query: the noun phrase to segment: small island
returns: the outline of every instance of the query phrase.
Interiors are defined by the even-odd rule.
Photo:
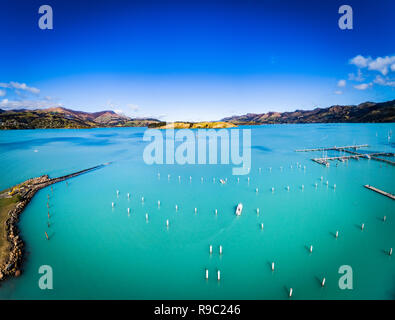
[[[156,126],[151,124],[150,128],[163,129],[214,129],[231,128],[236,127],[238,126],[234,124],[229,122],[218,121],[214,121],[212,122],[195,122],[197,123],[189,122],[180,122],[166,123],[162,123]]]

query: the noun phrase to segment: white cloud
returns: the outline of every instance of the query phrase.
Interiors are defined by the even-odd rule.
[[[338,87],[345,87],[346,85],[346,80],[342,80],[344,79],[340,80],[339,80],[337,84]]]
[[[368,70],[378,71],[384,75],[388,75],[389,69],[392,71],[395,71],[395,66],[394,68],[395,60],[395,55],[392,56],[378,57],[375,59],[370,58],[372,57],[364,57],[361,55],[357,55],[357,56],[353,58],[350,60],[350,64],[354,64],[355,65],[359,68],[368,68]]]
[[[116,109],[112,111],[114,111],[114,112],[120,115],[124,115],[124,111],[121,109]]]
[[[384,78],[379,75],[377,75],[373,82],[380,85],[385,86],[395,87],[395,81],[390,80],[388,77]]]
[[[7,88],[23,90],[34,94],[39,94],[40,92],[40,90],[38,88],[32,87],[27,86],[25,83],[21,83],[12,81],[8,83],[0,83],[0,87]]]
[[[366,58],[361,55],[357,55],[357,56],[353,58],[350,60],[350,64],[353,64],[360,68],[364,68],[368,66],[368,64],[371,60],[371,58],[369,57]]]
[[[356,76],[354,73],[349,73],[348,76],[348,80],[352,81],[356,81],[361,82],[365,80],[360,69],[359,68]]]
[[[338,90],[334,92],[335,94],[340,95],[343,93],[341,90]]]
[[[383,85],[385,84],[385,79],[379,75],[378,74],[373,82],[378,84]]]
[[[134,112],[140,111],[138,110],[140,109],[138,105],[132,104],[127,104],[128,109],[129,108]]]
[[[368,68],[369,70],[373,70],[381,72],[384,75],[386,75],[390,66],[395,63],[395,56],[390,56],[392,57],[387,56],[383,58],[381,57],[376,58],[376,59],[369,63]]]
[[[371,86],[373,84],[371,83],[365,83],[358,85],[354,85],[354,89],[355,88],[359,90],[365,90]]]
[[[6,95],[6,91],[5,90],[1,90],[0,88],[0,97],[2,97]]]
[[[3,99],[0,103],[0,108],[3,109],[37,109],[55,107],[61,107],[64,105],[63,104],[50,101],[46,100],[13,100]]]

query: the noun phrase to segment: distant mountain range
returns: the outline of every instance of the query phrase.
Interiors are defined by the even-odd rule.
[[[259,114],[253,114],[249,113],[244,115],[228,117],[221,120],[223,122],[199,122],[195,123],[189,122],[175,122],[175,128],[215,128],[230,127],[240,125],[277,124],[290,123],[374,123],[395,122],[395,100],[379,103],[368,102],[357,105],[347,105],[343,106],[337,105],[326,108],[317,108],[313,110],[297,110],[293,112],[271,112]],[[86,128],[109,127],[148,127],[165,128],[169,125],[162,121],[152,118],[132,118],[118,114],[113,111],[102,111],[93,113],[78,111],[57,107],[58,108],[38,109],[34,110],[24,109],[5,111],[0,109],[0,129],[25,129],[48,128]]]
[[[221,121],[228,122],[238,125],[276,124],[293,123],[382,123],[395,122],[395,100],[379,103],[367,102],[357,105],[346,105],[344,106],[336,105],[326,108],[316,108],[313,110],[297,110],[293,112],[271,112],[259,114],[253,114],[249,113],[244,115],[228,117],[221,120]]]
[[[118,114],[113,111],[104,111],[91,113],[87,112],[77,111],[59,107],[55,108],[41,109],[31,110],[25,109],[5,111],[0,109],[0,129],[25,129],[48,128],[85,128],[108,127],[145,127],[154,124],[162,123],[159,120],[150,118],[132,118]]]

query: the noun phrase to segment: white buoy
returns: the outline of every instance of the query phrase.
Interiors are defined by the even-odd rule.
[[[274,192],[274,187],[273,188],[272,186],[271,191]]]
[[[258,215],[259,215],[260,209],[258,207],[256,210]]]
[[[326,282],[325,276],[322,280],[321,285],[323,288],[325,285],[325,280]]]
[[[392,248],[390,248],[389,253],[390,256],[392,256]]]
[[[248,182],[250,181],[250,177],[247,178]]]
[[[142,196],[141,201],[144,202],[144,197],[143,198]]]
[[[256,188],[256,193],[258,193],[258,188]]]
[[[293,291],[292,287],[291,289],[290,287],[289,293],[289,297],[292,297]]]
[[[178,177],[179,183],[181,179],[181,178],[179,175]]]
[[[362,223],[361,228],[361,230],[364,230],[364,223]]]
[[[261,228],[263,231],[264,227],[264,223],[261,223]]]
[[[191,182],[192,178],[190,175],[190,180]]]
[[[219,282],[221,277],[220,274],[220,270],[217,270],[217,279]]]
[[[309,250],[310,252],[311,254],[313,250],[313,246],[311,245]]]
[[[385,215],[383,218],[384,223],[385,222],[387,217]]]
[[[237,182],[239,182],[239,176],[237,179]]]
[[[203,177],[201,177],[201,181],[203,184]]]
[[[178,205],[175,205],[175,210],[178,211]]]
[[[127,193],[127,197],[129,200],[130,196],[130,193]]]
[[[114,207],[115,205],[113,201],[111,204],[114,209]]]
[[[290,186],[287,186],[287,190],[289,191],[290,190]]]
[[[149,218],[148,214],[147,212],[145,216],[146,218],[147,223]]]
[[[168,179],[170,179],[170,174],[168,174]]]
[[[271,265],[271,269],[273,272],[275,268],[275,264],[273,261]]]
[[[197,213],[197,208],[195,208],[195,213]]]
[[[319,187],[318,186],[317,182],[316,184],[315,182],[315,188]]]
[[[215,214],[216,216],[218,212],[216,208],[215,210]]]
[[[327,187],[329,183],[327,179],[326,183]]]
[[[336,231],[335,237],[338,238],[339,234],[339,231]]]
[[[166,226],[169,227],[169,220],[167,218],[166,222]]]
[[[334,187],[335,190],[336,188],[336,184],[335,183],[333,187]]]
[[[222,255],[222,245],[220,245],[219,248],[219,254]]]
[[[323,180],[323,176],[321,176],[320,180],[321,178],[321,182]]]
[[[304,190],[304,185],[302,183],[302,190]]]
[[[211,246],[210,244],[209,249],[210,254],[212,254],[212,244]]]
[[[117,197],[119,196],[119,190],[116,191]]]
[[[208,277],[208,269],[205,269],[205,278],[207,281]]]
[[[129,215],[130,213],[130,208],[127,208],[127,211]]]
[[[160,201],[158,199],[158,207],[160,207]]]

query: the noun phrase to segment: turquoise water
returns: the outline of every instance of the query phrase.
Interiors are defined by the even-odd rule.
[[[47,173],[51,176],[58,176],[109,161],[115,161],[111,165],[70,180],[68,186],[63,182],[39,191],[21,216],[20,227],[27,251],[23,275],[0,285],[0,299],[288,299],[288,289],[293,287],[293,299],[395,299],[395,257],[384,253],[395,246],[395,201],[364,188],[363,184],[370,184],[395,194],[394,168],[384,163],[365,159],[334,163],[328,169],[309,160],[322,153],[295,153],[296,148],[358,144],[370,144],[366,150],[394,152],[394,144],[387,140],[388,130],[395,131],[395,124],[316,124],[312,125],[276,125],[252,127],[252,163],[249,184],[246,176],[232,176],[232,165],[147,165],[142,161],[144,128],[93,129],[89,130],[33,130],[0,132],[0,189],[4,189],[28,178]],[[54,290],[39,290],[40,265],[49,265],[53,268]],[[353,270],[353,290],[341,290],[338,285],[340,265],[350,265]],[[47,227],[46,194],[50,194],[51,228]],[[233,210],[240,201],[245,205],[242,216],[236,217]],[[216,279],[216,269],[221,270],[221,282]],[[227,177],[228,183],[222,186],[218,180]],[[204,280],[205,268],[209,269],[209,280]],[[327,278],[324,289],[320,284],[322,277]],[[223,246],[223,255],[218,254],[218,245]],[[271,261],[275,261],[275,272],[271,271]],[[50,235],[50,241],[45,240],[45,230]],[[213,245],[213,254],[209,254],[209,244]],[[307,251],[311,244],[314,248],[311,254]],[[148,224],[144,216],[147,212],[149,216]],[[363,232],[360,227],[363,222],[366,226]],[[339,239],[333,236],[339,229]],[[166,229],[166,218],[171,225]],[[386,214],[387,222],[381,221]]]

